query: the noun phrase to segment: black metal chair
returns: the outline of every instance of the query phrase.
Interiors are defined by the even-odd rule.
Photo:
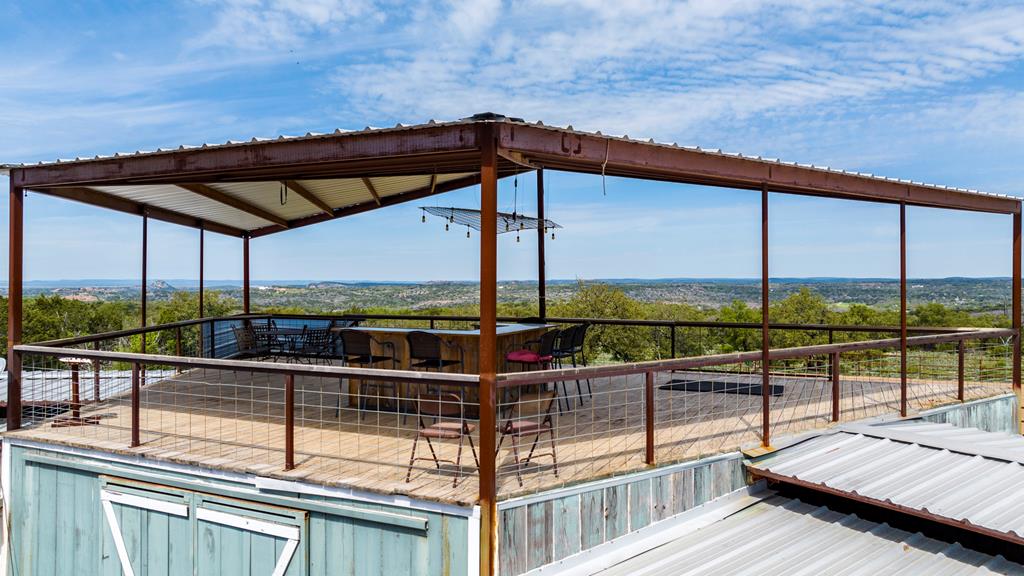
[[[524,368],[543,370],[549,369],[555,362],[555,354],[561,340],[565,338],[563,331],[555,328],[542,334],[540,338],[523,343],[526,348],[505,353],[506,363],[517,364]],[[563,411],[561,407],[564,401],[566,411],[570,410],[569,398],[565,381],[562,380],[563,394],[559,404],[559,410]],[[529,346],[535,346],[535,350],[531,350]],[[552,385],[557,387],[557,382]]]
[[[406,337],[410,359],[410,368],[443,371],[448,367],[464,365],[464,352],[461,347],[451,342],[446,341],[436,334],[423,331],[410,331]],[[458,359],[445,358],[443,353],[445,348],[457,350],[458,354]]]
[[[553,354],[556,364],[562,368],[568,360],[574,368],[580,365],[587,367],[587,362],[584,349],[586,334],[589,328],[589,324],[580,324],[565,328]],[[583,402],[582,384],[580,380],[576,380],[581,406]],[[588,392],[588,397],[592,398],[592,389],[590,379],[585,379]]]
[[[324,328],[322,329],[308,329],[303,333],[301,342],[297,351],[297,357],[311,363],[321,364],[319,363],[330,364],[332,359],[336,356],[336,349],[335,344],[337,336],[330,328]]]
[[[341,350],[341,356],[345,366],[353,365],[365,367],[371,367],[384,362],[390,362],[392,370],[397,368],[397,358],[395,352],[394,345],[389,342],[381,342],[374,338],[367,332],[355,329],[340,330]],[[383,392],[390,392],[390,398],[394,400],[393,409],[397,411],[400,407],[398,403],[398,390],[396,382],[381,382],[360,380],[359,391],[359,406],[364,419],[368,392],[373,388],[377,393],[377,406],[379,410]],[[390,352],[386,354],[374,353],[374,344],[383,349]],[[344,393],[343,389],[339,397],[337,414],[340,415],[341,397]]]
[[[266,346],[259,343],[252,326],[244,326],[232,327],[236,342],[238,356],[249,358],[258,358],[265,357],[270,353]]]

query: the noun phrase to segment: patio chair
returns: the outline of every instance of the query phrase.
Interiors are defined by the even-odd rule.
[[[586,334],[589,328],[589,324],[578,324],[565,329],[553,353],[556,364],[560,367],[564,366],[564,361],[568,360],[574,368],[580,365],[587,367],[587,362],[584,349]],[[583,397],[581,381],[576,380],[578,394],[582,405]],[[590,379],[585,379],[588,390],[588,397],[592,398],[592,391]]]
[[[239,356],[259,358],[267,356],[269,352],[268,348],[264,345],[260,344],[257,338],[252,326],[239,326],[231,328],[236,340],[236,344]]]
[[[461,366],[464,362],[464,352],[462,348],[453,342],[446,341],[436,334],[423,331],[411,331],[406,336],[410,359],[410,368],[417,369],[435,369],[440,372],[451,366]],[[458,360],[445,358],[443,352],[444,348],[458,350]]]
[[[516,469],[516,475],[521,488],[523,484],[521,468],[527,466],[535,456],[551,456],[555,478],[558,476],[553,417],[551,409],[556,397],[556,391],[542,391],[530,393],[522,393],[512,406],[508,420],[499,429],[500,435],[497,447],[499,451],[506,437],[510,438]],[[548,434],[551,448],[551,453],[534,454],[543,434]],[[521,440],[532,436],[532,443],[525,459],[520,458]]]
[[[506,362],[519,365],[526,370],[549,370],[555,362],[555,354],[561,340],[565,339],[564,332],[555,328],[546,332],[540,338],[523,343],[526,348],[508,352],[505,356]],[[563,380],[563,400],[566,412],[570,409],[569,398],[565,382]],[[529,349],[530,345],[535,346],[535,350]]]
[[[331,360],[336,356],[336,334],[328,328],[322,329],[309,329],[304,332],[302,338],[297,355],[300,359],[304,358],[310,363],[320,364],[321,362],[325,364],[331,364]]]
[[[432,460],[437,470],[441,469],[440,462],[453,463],[456,467],[453,489],[462,475],[461,461],[464,439],[467,439],[474,458],[475,465],[479,468],[479,460],[471,435],[476,426],[465,419],[464,405],[460,396],[453,393],[444,393],[440,394],[418,395],[416,401],[419,428],[412,449],[407,473],[406,482],[410,482],[414,464],[419,460]],[[455,461],[439,458],[431,439],[436,440],[451,440],[458,439],[458,450]],[[416,456],[418,443],[421,438],[425,440],[431,454],[430,458]],[[434,420],[430,425],[425,424],[427,418]]]
[[[339,332],[341,343],[341,355],[344,365],[349,366],[353,365],[365,367],[373,367],[379,363],[390,362],[392,370],[397,368],[397,359],[393,343],[379,341],[366,332],[355,329],[345,329]],[[359,391],[359,406],[364,419],[368,392],[372,389],[376,391],[378,398],[377,405],[379,410],[381,400],[384,392],[389,392],[390,396],[394,401],[394,409],[399,410],[397,382],[380,382],[360,380]],[[388,352],[384,354],[374,353],[374,344]],[[341,395],[339,395],[337,415],[340,415]]]

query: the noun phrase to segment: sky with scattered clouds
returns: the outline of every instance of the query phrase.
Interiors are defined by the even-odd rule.
[[[561,0],[409,2],[394,0],[180,0],[148,3],[1,0],[0,162],[23,162],[290,134],[461,118],[483,110],[582,129],[689,144],[1009,194],[1024,195],[1020,173],[1024,156],[1024,7],[1019,1],[744,0],[636,1]],[[547,213],[566,227],[549,246],[549,278],[671,277],[755,277],[759,271],[759,196],[746,191],[630,181],[549,172]],[[253,274],[256,279],[442,280],[475,278],[477,243],[432,221],[421,225],[416,203],[253,240]],[[771,275],[893,277],[898,274],[897,209],[893,206],[771,195]],[[29,279],[138,277],[139,219],[31,194],[26,201],[27,275]],[[908,211],[909,274],[916,277],[1009,275],[1010,218],[913,208]],[[155,222],[151,229],[151,277],[195,278],[198,244],[195,231]],[[502,278],[533,279],[535,238],[501,237],[499,272]],[[240,242],[210,235],[207,277],[240,277]],[[501,182],[501,207],[535,211],[533,177]],[[475,207],[479,197],[472,189],[439,197],[437,204]]]

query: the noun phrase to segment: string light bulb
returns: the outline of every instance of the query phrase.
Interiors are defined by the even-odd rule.
[[[467,238],[470,238],[470,230],[469,226],[467,226],[467,230],[466,235]]]
[[[446,221],[445,228],[446,233],[448,230],[449,232],[449,225]]]
[[[426,217],[425,213],[421,215],[421,221],[422,223],[426,223]]]

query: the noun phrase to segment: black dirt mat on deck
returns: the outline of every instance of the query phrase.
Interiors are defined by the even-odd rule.
[[[667,384],[660,386],[662,390],[677,391],[722,393],[729,394],[762,395],[762,382],[716,381],[685,379],[673,379]],[[783,385],[771,384],[770,389],[770,396],[781,396],[785,390]]]

